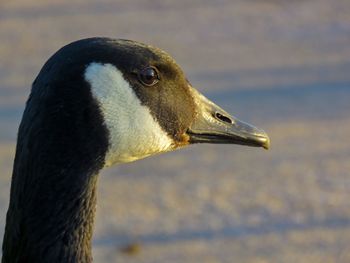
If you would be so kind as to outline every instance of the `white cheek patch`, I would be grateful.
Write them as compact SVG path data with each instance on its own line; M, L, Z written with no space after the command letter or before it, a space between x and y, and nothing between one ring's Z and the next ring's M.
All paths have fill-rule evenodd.
M94 97L98 102L103 115L105 124L109 131L109 148L105 160L105 165L109 166L113 164L133 161L139 159L155 154L168 151L174 149L173 141L154 119L148 107L142 105L128 82L123 77L122 73L114 66L110 64L91 63L87 66L84 76L86 81L90 84L92 93Z

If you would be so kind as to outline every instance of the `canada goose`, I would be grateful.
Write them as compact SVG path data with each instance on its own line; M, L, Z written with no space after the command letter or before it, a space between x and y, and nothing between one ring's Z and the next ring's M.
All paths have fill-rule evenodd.
M193 143L225 143L269 147L269 139L265 132L238 120L207 99L192 87L180 68L168 54L157 48L129 40L116 40L105 38L89 38L72 43L62 48L48 60L33 83L32 88L19 129L13 172L10 198L3 244L3 263L24 262L92 262L91 243L96 202L96 184L100 170L107 166L136 160L155 154L174 150Z

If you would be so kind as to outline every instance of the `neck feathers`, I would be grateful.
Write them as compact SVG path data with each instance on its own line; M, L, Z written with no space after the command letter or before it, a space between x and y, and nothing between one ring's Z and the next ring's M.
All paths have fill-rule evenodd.
M71 193L66 193L66 197L61 196L60 204L51 204L51 208L45 209L43 207L48 207L53 199L49 197L45 200L37 195L36 199L41 199L40 207L29 205L25 208L17 208L13 201L8 211L7 216L7 222L3 245L3 263L10 262L92 262L91 247L91 243L95 210L96 206L96 186L97 176L90 179L87 183L88 184L78 197L74 197Z
M90 93L90 89L86 86L82 85L83 81L72 76L66 76L72 80L67 86L56 86L46 80L51 78L43 78L39 76L34 85L23 116L19 131L12 180L10 200L3 244L3 263L14 262L91 262L91 243L94 215L96 203L96 192L97 174L104 165L104 161L108 146L108 133L103 123L99 108Z

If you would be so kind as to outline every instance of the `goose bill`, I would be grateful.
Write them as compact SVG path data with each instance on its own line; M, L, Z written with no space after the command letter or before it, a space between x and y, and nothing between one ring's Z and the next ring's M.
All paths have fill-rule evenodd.
M196 92L197 112L195 119L187 131L190 138L190 143L205 143L228 144L237 144L258 147L262 147L267 150L270 146L270 141L268 135L262 130L231 116L225 111L202 95Z

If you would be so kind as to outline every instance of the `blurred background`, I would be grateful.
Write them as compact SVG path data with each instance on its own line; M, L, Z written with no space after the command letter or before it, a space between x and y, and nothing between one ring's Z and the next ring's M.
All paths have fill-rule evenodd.
M350 0L241 0L193 1L147 0L134 1L90 0L13 0L0 2L0 234L2 238L5 221L17 130L32 82L48 57L65 44L85 37L104 36L137 40L157 46L169 52L183 68L192 84L208 97L236 116L266 130L272 141L271 150L235 146L201 145L106 170L100 175L97 212L93 247L95 262L192 262L350 262L350 24Z

